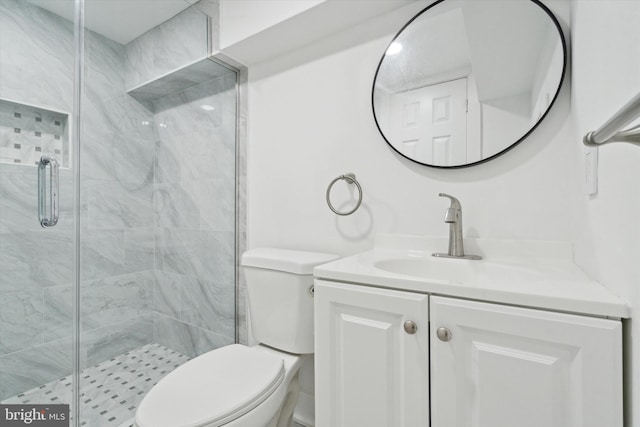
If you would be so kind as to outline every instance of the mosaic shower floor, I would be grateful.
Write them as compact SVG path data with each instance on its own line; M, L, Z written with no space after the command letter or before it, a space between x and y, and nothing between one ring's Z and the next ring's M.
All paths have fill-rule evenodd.
M131 427L136 408L148 390L167 374L188 360L186 356L159 344L152 343L97 364L81 372L82 408L82 420L81 425L91 427ZM66 403L71 401L72 385L71 375L2 401L6 404L32 403L33 404Z

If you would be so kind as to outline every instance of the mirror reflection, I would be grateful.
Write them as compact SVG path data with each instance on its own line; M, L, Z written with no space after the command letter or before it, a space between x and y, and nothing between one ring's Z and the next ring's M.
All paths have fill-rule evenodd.
M380 62L374 82L372 98L375 119L381 133L392 148L405 157L422 164L439 167L463 167L483 162L503 153L526 137L544 117L554 102L562 82L566 60L565 43L557 21L543 5L534 0L440 0L421 12L401 30L389 46Z

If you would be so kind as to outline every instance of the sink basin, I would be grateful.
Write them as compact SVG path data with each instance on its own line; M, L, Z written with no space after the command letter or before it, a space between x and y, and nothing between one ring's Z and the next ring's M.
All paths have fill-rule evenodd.
M373 264L375 268L396 274L446 281L467 281L477 274L479 268L469 263L483 263L483 261L474 261L459 259L454 259L438 258L430 256L426 257L385 259L376 261Z
M473 260L432 257L428 255L417 257L387 258L374 261L373 266L378 269L395 274L415 277L432 281L466 283L481 283L487 281L538 280L541 275L539 271L518 263L494 262L483 260ZM556 277L560 277L561 273L559 271Z

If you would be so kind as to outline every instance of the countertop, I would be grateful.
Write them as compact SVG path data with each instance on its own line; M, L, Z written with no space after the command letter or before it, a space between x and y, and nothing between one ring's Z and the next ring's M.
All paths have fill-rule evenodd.
M475 239L465 239L466 252L482 255L485 259L477 261L431 257L432 252L441 252L446 246L446 239L411 236L394 236L384 235L377 238L375 247L368 251L318 266L314 270L314 278L423 293L449 296L528 307L613 318L629 318L630 310L626 303L601 284L591 279L571 261L571 247L557 242L521 242ZM413 264L435 266L433 274L425 273L421 275L401 274L376 267L389 260L409 260Z

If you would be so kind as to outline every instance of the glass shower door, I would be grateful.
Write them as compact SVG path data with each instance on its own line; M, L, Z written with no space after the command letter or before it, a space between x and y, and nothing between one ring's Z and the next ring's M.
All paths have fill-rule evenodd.
M82 0L55 2L44 0L0 0L0 404L50 405L79 403L72 425L129 427L137 405L153 384L182 363L205 352L236 341L237 242L237 172L236 168L237 76L234 69L208 58L211 24L216 17L210 2L199 3L173 2L179 8L165 13L153 28L140 29L122 40L119 29L85 28L74 43L74 4L82 5ZM85 17L111 12L117 17L121 10L101 11L91 7L116 7L135 4L154 9L158 1L138 2L88 2ZM74 78L76 61L82 61L82 89ZM72 141L79 125L81 129L77 144ZM80 109L73 93L81 93Z
M0 403L4 405L15 404L40 405L70 404L72 400L73 348L74 222L74 182L72 166L71 131L73 122L74 66L74 27L72 22L24 0L1 0L0 5Z
M81 335L80 420L90 426L130 426L139 402L156 382L186 361L212 349L235 342L236 236L235 187L236 73L208 59L209 15L187 2L172 2L177 8L156 21L154 28L137 27L125 34L112 20L110 25L92 26L96 14L116 16L124 11L112 8L141 7L134 15L159 8L157 0L133 2L87 2L85 6L84 57L80 147L80 312Z

